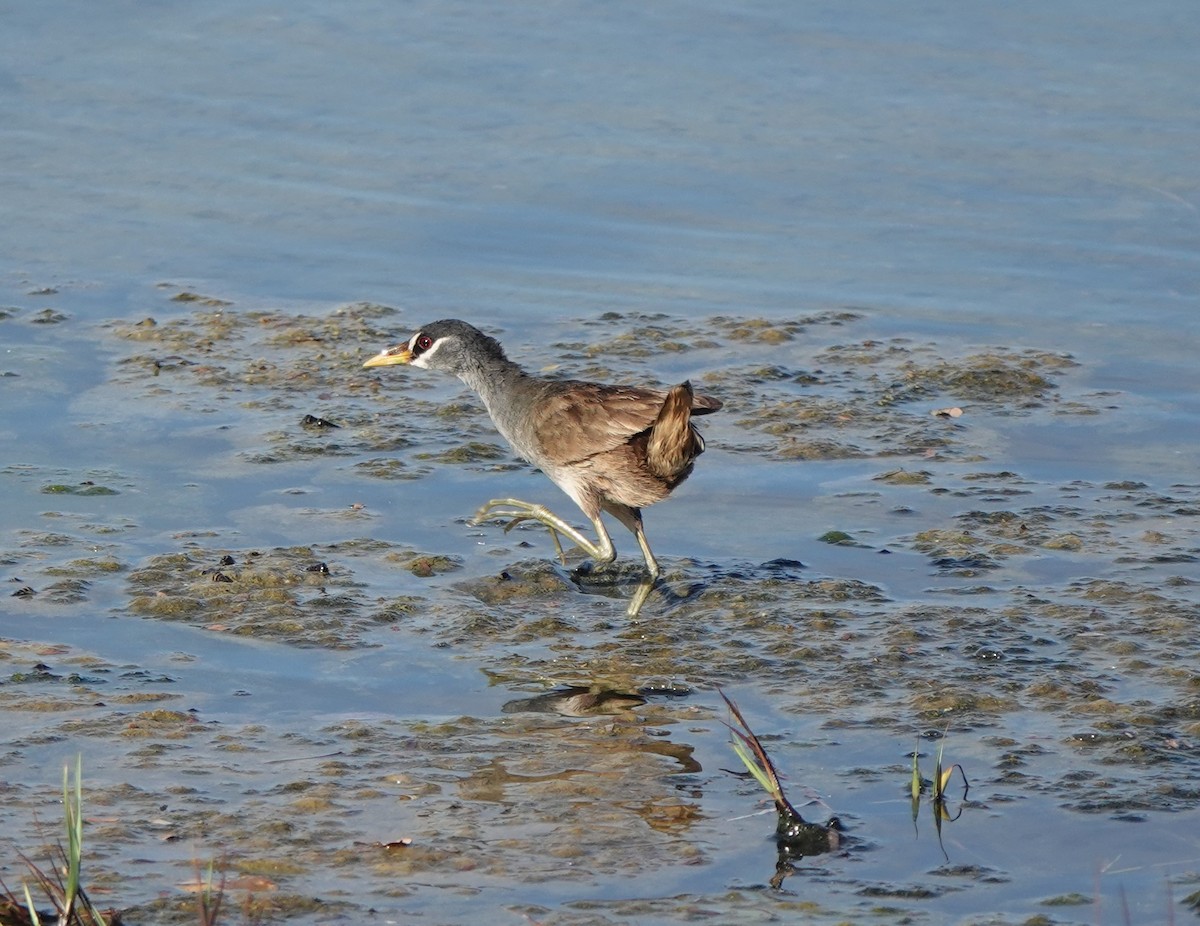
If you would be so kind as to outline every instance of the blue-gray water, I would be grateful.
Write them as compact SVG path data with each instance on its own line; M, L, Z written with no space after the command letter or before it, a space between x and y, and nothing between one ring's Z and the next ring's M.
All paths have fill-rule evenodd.
M369 453L261 464L264 434L326 407L349 414L335 386L271 403L223 388L189 394L167 370L157 391L119 364L137 351L104 324L189 318L204 309L170 300L183 290L229 302L229 312L326 317L338 306L368 301L396 307L395 336L430 318L458 315L495 329L515 356L534 367L572 359L562 343L603 341L610 330L585 328L604 313L774 322L852 311L843 342L935 345L954 357L991 347L1073 357L1059 403L1087 406L1088 415L965 415L981 469L1018 472L1039 504L1081 485L1079 507L1107 504L1103 485L1142 482L1145 494L1193 496L1200 479L1196 358L1200 349L1200 8L1178 3L1061 2L1042 5L690 3L49 3L10 5L0 16L0 518L4 575L35 586L58 541L65 561L108 549L127 570L203 535L211 546L243 550L371 537L460 556L473 576L504 564L459 523L502 477L527 494L558 498L541 477L435 466L417 483L363 480L352 467ZM351 655L247 641L123 613L130 593L114 579L93 578L84 604L56 609L4 594L0 629L15 665L47 641L175 677L190 699L232 724L325 710L329 717L496 718L510 690L483 686L484 654L444 658L431 642L392 631ZM966 489L922 498L914 516L864 497L884 464L851 458L792 465L758 454L732 422L755 411L745 399L709 426L710 452L679 498L647 515L656 549L728 569L792 556L822 575L872 577L854 552L814 542L824 529L858 527L878 542L943 523L978 504ZM1019 814L1022 799L988 808L1002 834L977 835L994 853L982 867L1019 884L903 899L927 923L1030 913L1038 896L1096 890L1109 906L1071 921L1117 922L1115 892L1128 884L1146 921L1191 890L1199 867L1193 809L1131 822L1069 812L1053 819L1055 846L1037 848L1039 818ZM720 825L725 847L704 845L707 868L665 861L625 893L619 877L523 895L496 872L475 901L456 893L444 922L526 902L534 920L592 922L556 906L580 899L657 898L758 884L768 817ZM835 811L857 787L892 801L903 792L846 770L904 762L897 748L880 757L878 735L820 734L792 705L781 715L768 679L747 677L743 697L773 734L813 739L820 748L787 754L794 778L812 753L843 777L821 789ZM54 796L60 761L79 750L100 761L108 748L61 732L38 738L39 715L14 713L0 771L23 797L0 815L21 837L0 837L0 872L11 885L27 832L29 794ZM833 371L839 354L812 357L840 336L819 326L791 341L658 355L629 371L668 380L759 366ZM1197 607L1195 507L1164 504L1162 519L1135 529L1177 538L1172 604ZM1056 587L1107 569L1085 536L1084 549L1011 564L1003 589ZM953 587L900 550L880 581L901 603ZM857 830L879 860L905 853L906 806L888 829L858 809ZM1171 698L1157 676L1112 672L1105 682L1137 703ZM1036 743L1062 734L1015 710L990 735ZM394 378L396 402L459 397L456 384ZM1195 700L1180 703L1181 790L1195 768ZM89 480L119 488L118 497L46 496L46 485ZM676 920L685 914L653 906L595 914L596 922ZM364 562L356 576L369 596L395 595L386 568ZM282 364L280 347L249 333L245 360ZM948 745L989 771L990 749L952 734ZM413 886L409 909L437 917L436 889ZM138 783L136 764L115 762L97 781ZM710 771L722 763L720 726L709 723ZM152 878L130 891L138 902L172 886ZM915 888L918 875L884 862L882 875ZM936 470L935 481L969 475L970 459ZM852 878L857 861L841 862L814 880ZM334 512L365 502L371 519L350 523ZM1134 857L1127 883L1099 878ZM1172 670L1196 674L1194 646ZM1050 863L1079 852L1058 878ZM311 875L324 892L336 875Z

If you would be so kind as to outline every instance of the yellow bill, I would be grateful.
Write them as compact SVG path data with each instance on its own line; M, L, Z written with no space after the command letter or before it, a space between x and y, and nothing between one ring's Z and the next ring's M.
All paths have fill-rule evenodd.
M377 367L410 363L413 356L407 344L390 347L364 362L363 368Z

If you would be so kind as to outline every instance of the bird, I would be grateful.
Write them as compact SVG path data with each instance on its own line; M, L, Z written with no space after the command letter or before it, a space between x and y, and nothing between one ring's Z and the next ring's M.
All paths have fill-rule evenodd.
M635 615L662 572L644 533L642 509L666 498L691 474L696 458L705 450L705 442L691 418L720 410L723 403L715 397L695 393L689 381L664 389L545 378L531 374L509 359L499 341L459 319L442 319L423 326L406 340L364 361L364 369L404 364L454 374L480 397L493 423L516 454L540 470L572 499L593 525L595 542L543 505L512 498L491 499L474 514L475 524L493 517L509 518L505 531L522 521L534 520L548 527L562 559L558 533L568 538L600 565L616 559L615 547L600 514L607 513L633 533L643 555L649 578L630 605L629 613Z

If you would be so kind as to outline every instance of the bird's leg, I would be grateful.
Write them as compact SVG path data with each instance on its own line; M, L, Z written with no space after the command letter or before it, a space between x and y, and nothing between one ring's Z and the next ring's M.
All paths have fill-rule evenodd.
M643 554L651 580L657 579L661 571L659 566L649 546L645 533L640 509L630 507L613 502L606 502L603 507L633 533Z
M557 534L562 533L598 563L612 562L617 556L610 537L599 517L591 519L599 541L593 542L559 516L548 510L545 506L510 498L492 499L481 507L471 519L473 523L478 523L490 517L501 517L510 519L504 528L506 532L522 521L535 520L545 525L550 531L562 561L563 553Z
M606 502L603 507L633 533L645 558L648 573L648 577L640 583L634 592L626 611L627 617L636 618L649 596L656 586L661 572L659 565L651 550L646 537L640 510L632 507L613 502Z
M562 533L601 565L615 560L616 553L609 534L599 516L591 519L599 540L594 543L560 517L543 506L510 498L490 500L478 510L471 520L476 524L490 517L509 518L504 527L505 533L524 520L536 520L547 527L555 544L560 560L565 562L558 534ZM633 532L645 559L649 575L636 589L627 608L626 616L636 618L657 583L661 570L649 546L643 527L640 511L623 506L606 505L605 508Z
M644 531L639 523L635 536L637 540L645 559L652 582L658 578L661 570L650 548Z
M657 579L653 577L649 577L641 582L634 592L626 611L626 617L635 618L639 615L641 609L656 585Z

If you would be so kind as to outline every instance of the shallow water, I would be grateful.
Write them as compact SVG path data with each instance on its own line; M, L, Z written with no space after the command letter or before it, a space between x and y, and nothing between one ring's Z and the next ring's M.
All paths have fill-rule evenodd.
M15 886L20 859L55 836L61 764L84 755L91 892L138 923L194 921L194 864L223 858L268 920L466 922L487 914L564 924L719 922L1103 923L1188 918L1197 905L1199 468L1195 448L1197 166L1195 16L1170 6L1068 5L1039 13L879 7L781 12L770 6L547 8L353 4L336 9L266 4L82 12L66 4L16 10L4 34L2 180L12 220L0 227L0 498L0 776L0 877ZM569 507L543 476L516 462L459 384L419 370L361 371L361 360L422 322L453 313L487 326L531 369L601 379L695 383L727 404L702 424L710 448L678 496L646 514L667 579L635 622L622 614L639 574L633 540L617 535L618 567L581 576L556 564L545 532L466 523L481 501L504 494ZM717 684L741 704L806 818L845 824L842 850L798 862L777 889L773 819L756 784L738 778ZM940 744L972 784L938 838L931 806L907 799L914 747L928 777ZM569 685L640 696L579 717L544 697Z

